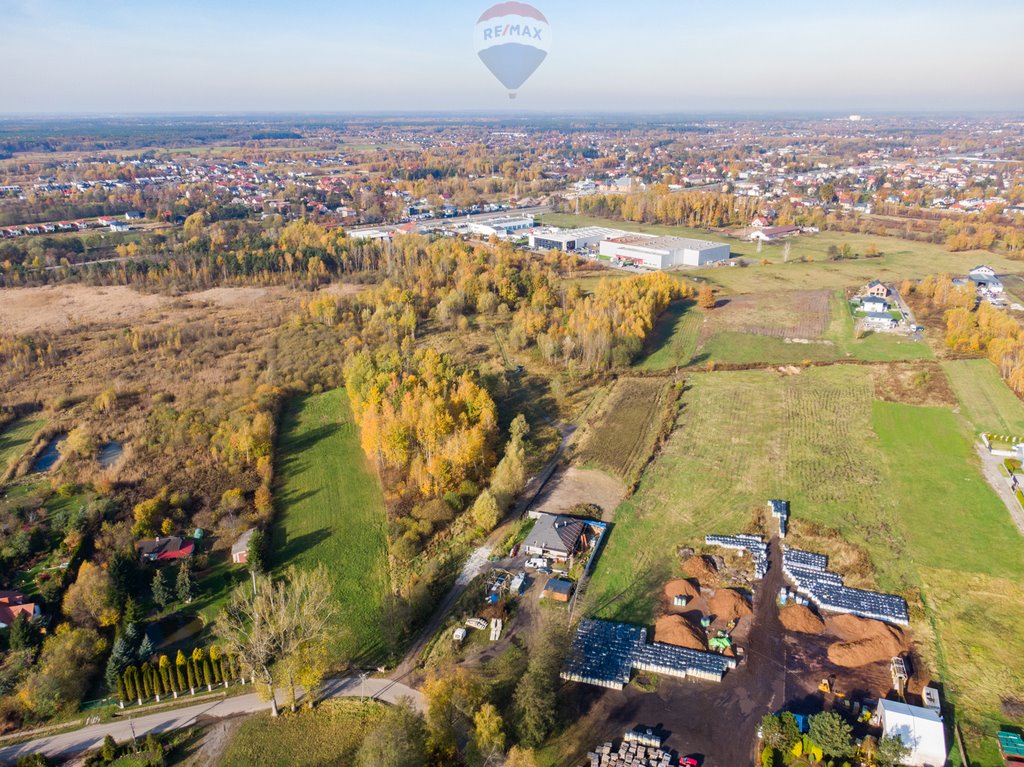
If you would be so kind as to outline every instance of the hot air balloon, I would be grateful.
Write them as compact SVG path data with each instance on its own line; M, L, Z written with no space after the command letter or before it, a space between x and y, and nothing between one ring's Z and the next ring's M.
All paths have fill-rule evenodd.
M479 57L496 78L509 90L509 97L514 99L517 91L537 69L547 56L550 44L550 26L542 13L528 4L520 2L502 2L493 6L481 15L476 25L474 39Z

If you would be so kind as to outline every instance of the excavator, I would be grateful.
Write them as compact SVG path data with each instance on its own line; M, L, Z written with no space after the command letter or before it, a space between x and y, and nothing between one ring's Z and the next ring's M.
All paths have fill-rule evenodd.
M834 674L832 676L822 679L819 685L819 690L826 695L832 695L837 698L841 699L846 697L846 693L839 690L836 686L836 679Z

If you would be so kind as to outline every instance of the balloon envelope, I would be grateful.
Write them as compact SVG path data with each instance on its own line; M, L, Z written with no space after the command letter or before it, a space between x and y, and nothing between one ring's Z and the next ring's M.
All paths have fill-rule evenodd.
M478 56L497 79L511 92L521 87L547 57L550 44L550 26L542 13L528 4L517 2L502 2L490 8L481 15L475 29L474 40Z

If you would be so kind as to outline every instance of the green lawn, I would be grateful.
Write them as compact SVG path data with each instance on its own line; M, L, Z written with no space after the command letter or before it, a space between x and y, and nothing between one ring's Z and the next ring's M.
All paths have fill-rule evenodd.
M278 513L271 538L274 563L279 568L292 563L307 568L323 562L333 578L338 609L338 629L333 647L341 657L359 656L365 663L385 660L384 632L397 630L385 625L383 611L389 588L385 507L380 483L361 450L359 435L343 388L325 393L292 399L283 416L278 447L278 485L275 497Z
M636 364L639 368L651 370L662 370L674 367L677 359L689 360L693 365L712 361L727 364L797 364L803 361L838 361L846 358L874 362L932 359L935 355L926 343L887 333L870 333L859 339L854 337L854 320L840 291L836 291L829 305L831 314L827 331L819 343L792 343L778 337L728 330L715 331L702 345L699 341L702 321L706 317L714 323L714 313L706 313L694 308L671 307L655 327L648 344L651 351ZM779 297L766 295L766 301Z
M695 354L703 315L692 301L680 301L672 304L657 322L648 340L644 355L636 362L635 366L645 370L664 370L676 367L685 367L691 361Z
M1019 274L1024 270L1020 262L986 251L949 252L944 246L889 237L837 232L824 232L814 235L803 235L790 239L789 263L783 263L784 244L764 245L758 254L756 245L705 231L679 227L643 224L567 214L544 214L540 219L545 223L566 227L595 225L656 234L669 234L730 242L734 255L743 256L750 265L746 268L712 268L675 273L680 275L703 277L732 293L741 293L814 288L838 289L863 285L876 278L891 283L944 272L964 274L978 263L987 263L1000 273ZM827 252L830 245L841 247L848 243L855 253L863 253L873 244L882 255L876 258L863 258L840 261L827 261ZM813 261L804 263L798 259L810 257ZM760 264L765 258L770 262L766 267Z
M332 700L323 702L315 711L304 710L273 719L266 713L247 718L239 727L225 753L218 763L220 767L248 767L259 764L263 767L352 767L356 753L366 732L379 722L385 710L385 704L350 700Z
M942 362L942 366L945 371L967 417L978 431L1004 435L1024 437L1024 405L1003 380L995 366L985 359Z
M785 376L769 371L720 372L691 375L677 427L633 496L617 509L614 527L589 588L587 610L603 617L649 624L664 580L678 573L678 547L700 543L705 534L751 530L766 498L783 497L793 501L793 545L826 546L836 566L849 576L851 585L872 584L907 595L912 607L912 628L929 666L943 682L973 745L1002 720L1001 697L1024 700L1024 667L1011 659L1024 656L1024 616L1015 597L1024 573L1024 540L1010 521L1007 510L979 473L969 434L952 410L874 401L869 368L838 365ZM847 544L808 540L807 521L838 532Z
M25 417L15 420L0 432L0 474L6 472L14 462L20 459L29 445L46 423L46 419Z

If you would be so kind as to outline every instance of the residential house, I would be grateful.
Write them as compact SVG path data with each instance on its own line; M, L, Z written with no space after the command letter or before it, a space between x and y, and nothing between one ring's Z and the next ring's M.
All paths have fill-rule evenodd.
M24 595L17 591L0 591L0 628L6 628L12 625L15 619L22 614L31 620L37 620L41 615L39 605L26 601Z
M889 295L889 288L884 284L878 280L874 280L867 285L865 292L867 296L885 299L887 299Z
M125 212L125 220L131 221L142 220L144 217L144 213L140 211L134 210Z
M865 312L861 318L862 323L867 327L883 330L891 330L896 328L898 324L897 320L893 316L887 312Z
M194 553L195 541L177 536L169 537L158 537L154 539L139 541L136 545L137 550L144 561L148 562L169 561L188 558Z
M969 279L976 287L979 294L985 297L1002 295L1004 287L992 268L987 266L981 265L972 269L969 274Z
M254 527L244 532L232 546L231 551L231 559L234 564L247 564L249 542L255 531Z
M861 304L862 309L866 312L881 313L890 311L890 306L887 300L883 298L870 295L862 299Z
M899 738L910 751L909 756L900 763L911 767L942 767L946 764L947 752L943 720L939 714L933 710L890 700L880 700L875 714L885 737Z
M534 527L523 543L521 550L529 556L542 557L563 562L569 560L578 552L589 544L588 533L590 528L583 520L568 516L540 513L537 518Z
M790 236L800 233L800 228L795 226L779 226L775 227L766 227L757 229L748 236L749 241L775 242L784 238Z

